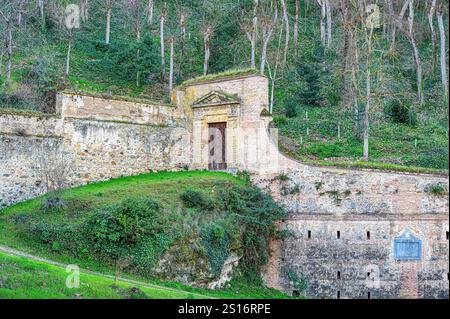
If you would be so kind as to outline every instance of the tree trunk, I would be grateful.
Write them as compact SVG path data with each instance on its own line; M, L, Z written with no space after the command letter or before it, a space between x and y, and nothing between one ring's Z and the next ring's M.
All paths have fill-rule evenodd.
M180 28L181 32L180 43L180 60L178 64L178 76L181 76L182 72L182 68L185 54L185 50L186 32L186 15L183 13L181 13L180 20Z
M372 45L373 27L373 23L370 23L370 28L368 30L367 21L364 15L366 11L365 0L360 0L360 16L361 22L363 26L367 48L366 59L366 102L364 114L364 122L363 145L363 157L366 161L369 157L369 132L370 126L369 117L371 105L371 78L372 56Z
M325 23L326 17L326 11L325 0L320 0L319 3L319 4L321 7L321 18L320 22L321 38L321 42L324 47L325 47L326 43L326 27Z
M280 34L279 34L277 50L275 65L274 71L272 73L269 65L269 76L271 80L271 87L270 100L269 113L273 113L274 102L275 90L275 85L277 72L279 64L279 58L281 49L281 45L283 32L283 28L280 28Z
M268 44L269 44L273 33L273 31L276 26L278 18L278 5L277 0L275 0L274 3L275 7L274 8L274 16L273 21L269 23L265 23L263 26L263 42L261 58L260 65L260 75L264 75L266 61Z
M389 16L390 21L394 21L390 23L391 30L391 38L390 51L391 51L395 48L396 36L396 23L395 21L397 17L396 16L394 12L394 10L392 0L386 0L388 8Z
M299 0L295 0L295 14L294 33L294 41L295 51L297 52L298 43L299 39Z
M391 37L391 42L390 51L392 51L395 49L396 41L396 32L397 26L401 26L399 27L402 28L402 23L404 15L408 7L409 1L411 0L407 0L404 4L398 17L397 18L393 12L392 2L389 2L390 6L390 10L392 10L393 16L392 18L394 22L393 25L393 29Z
M7 45L7 55L8 57L6 67L6 82L7 86L9 86L11 81L12 63L13 50L12 35L12 30L11 21L7 19L6 24L6 29L7 39L6 37Z
M68 47L66 59L66 66L65 73L66 77L69 76L70 72L70 61L71 57L72 41L73 35L72 37L72 32L71 30L68 36Z
M448 84L446 59L446 36L444 23L443 18L444 8L442 7L438 10L437 17L438 22L440 37L440 56L441 78L443 89L444 97L447 102L449 97L448 94L449 94L448 89Z
M283 67L285 67L287 62L287 56L289 47L290 33L290 29L289 20L286 3L286 0L281 0L281 3L283 12L283 16L285 27L285 43L284 50L283 63Z
M436 33L434 27L434 17L436 9L436 0L431 0L431 5L430 10L428 16L428 21L431 33L433 50L433 70L434 70L437 64L437 38Z
M419 53L414 35L414 0L409 0L409 4L408 27L408 33L409 41L412 47L415 64L416 64L417 88L418 102L419 100L420 105L424 105L424 99L422 79L422 68L421 61Z
M207 27L207 28L204 34L204 75L208 75L209 68L210 50L210 43L211 31L212 33L211 27Z
M332 38L332 24L331 7L329 1L330 0L324 0L325 2L326 11L327 21L327 46L328 48L331 46Z
M154 6L154 2L153 0L149 0L148 3L148 8L147 6L148 14L147 20L148 24L152 24L153 22L153 16Z
M175 36L171 35L169 40L170 46L170 63L169 82L169 99L170 97L173 89L174 75L174 37Z
M110 44L110 32L111 20L112 8L112 4L109 0L108 2L107 7L106 28L105 42L106 44Z
M88 20L89 15L88 11L89 5L89 1L87 0L83 0L81 6L81 17L83 22L87 22Z
M46 24L45 19L44 4L44 0L38 0L38 5L40 13L41 19L41 26L43 30L45 30Z
M165 52L164 33L164 29L165 17L163 13L160 18L160 44L161 64L161 77L164 81L165 75Z
M258 0L254 0L253 18L252 23L253 25L251 39L251 68L255 68L256 66L256 49L257 43L258 23L258 17L257 12L258 4Z

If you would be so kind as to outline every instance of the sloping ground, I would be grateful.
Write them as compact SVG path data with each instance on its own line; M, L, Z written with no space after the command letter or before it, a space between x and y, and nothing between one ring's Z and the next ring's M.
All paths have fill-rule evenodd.
M66 272L66 265L11 249L0 245L0 298L11 299L15 298L28 299L122 299L206 299L210 296L151 284L119 277L115 280L113 276L85 270L80 270L79 287L70 288L65 284L70 273Z
M284 298L288 297L278 291L238 279L224 289L214 290L195 288L186 285L200 282L202 287L206 287L205 282L220 273L220 267L226 259L243 250L243 228L239 218L246 217L244 212L234 214L224 208L220 193L257 198L243 203L255 208L254 212L263 220L271 221L265 213L273 215L271 209L278 210L271 198L248 186L246 181L225 173L197 171L193 172L163 172L123 178L66 190L31 200L0 210L0 245L41 258L63 264L75 264L88 271L96 271L95 275L102 273L97 295L90 295L91 291L83 291L85 298L110 298L121 297L123 291L111 291L108 284L101 284L118 270L122 277L140 281L140 284L129 283L139 288L152 298L183 298L205 296L224 298ZM104 215L107 227L111 217L115 218L116 211L131 208L122 217L129 213L140 212L143 204L158 203L158 210L148 209L152 217L144 216L150 224L137 224L137 226L156 228L160 222L164 231L155 236L147 237L139 243L124 244L125 256L140 257L117 269L117 262L104 252L115 252L109 245L91 248L99 243L86 240L80 232L90 228L93 222L102 227ZM15 281L20 289L21 276L28 276L26 272L19 271L22 267L18 261L16 266L8 267L4 271L13 275L15 269L19 270ZM72 293L56 287L56 296L71 297ZM88 236L102 237L103 228L98 228L98 233L92 231ZM160 291L161 286L174 289L175 293ZM40 295L13 295L8 296L34 298ZM158 290L147 293L142 282L147 283L147 287ZM60 268L53 276L67 276ZM258 240L263 236L258 229ZM212 268L219 271L212 275Z

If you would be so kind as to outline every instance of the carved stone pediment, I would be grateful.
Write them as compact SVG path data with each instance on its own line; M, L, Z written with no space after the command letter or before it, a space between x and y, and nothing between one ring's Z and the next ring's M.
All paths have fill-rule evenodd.
M240 104L241 102L240 98L236 96L217 91L213 91L195 101L192 105L193 108L207 107L225 105L231 105Z

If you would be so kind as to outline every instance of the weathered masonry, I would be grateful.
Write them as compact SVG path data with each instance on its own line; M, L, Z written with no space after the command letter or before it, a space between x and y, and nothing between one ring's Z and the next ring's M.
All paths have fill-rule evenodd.
M0 207L40 195L43 191L40 173L40 158L50 158L56 152L64 151L70 159L71 168L68 180L71 186L158 170L201 169L237 171L246 170L252 173L254 183L269 193L288 210L290 216L279 224L289 234L282 240L272 243L271 259L264 272L266 284L291 294L300 294L315 298L448 298L449 249L448 178L437 176L317 167L302 164L286 157L278 151L276 132L270 128L271 118L267 111L268 99L268 82L265 77L255 74L239 74L232 76L195 79L174 90L171 104L163 105L86 96L73 93L59 94L57 102L57 114L50 116L12 112L0 114ZM432 191L436 188L443 189L445 196Z

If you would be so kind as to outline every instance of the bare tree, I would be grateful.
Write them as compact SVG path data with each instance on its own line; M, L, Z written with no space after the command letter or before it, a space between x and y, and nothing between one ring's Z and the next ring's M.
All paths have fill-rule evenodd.
M366 15L367 9L365 0L359 0L360 12L360 17L361 23L364 33L366 48L366 102L365 106L364 115L363 150L363 158L367 160L369 156L369 114L370 114L372 94L371 89L371 78L372 56L373 49L372 44L372 40L374 28L373 22L366 19L365 13Z
M44 29L45 29L46 25L45 13L44 8L44 0L37 0L37 5L39 9L41 20L41 28Z
M278 18L278 0L273 0L273 20L269 17L264 15L261 20L263 41L261 58L260 65L260 75L264 75L267 53L268 46L274 30L276 26Z
M166 3L165 3L160 16L160 45L161 65L161 77L163 81L166 77L166 73L165 66L166 65L165 58L165 48L164 35L165 21L167 13L167 7Z
M154 1L152 0L148 0L147 11L147 20L148 24L152 24L153 22L154 3Z
M73 42L73 30L74 29L70 28L67 33L68 35L68 47L67 51L66 62L65 75L68 76L69 76L70 72L70 68L71 54Z
M213 27L210 25L205 25L203 34L204 40L204 70L203 74L206 75L208 74L209 70L210 50L210 42L213 31Z
M447 69L446 60L447 62L446 52L447 48L446 43L446 35L444 23L443 18L443 14L447 11L443 5L440 5L437 11L437 17L439 29L440 39L440 54L441 78L443 89L444 97L447 103L449 98L448 85Z
M403 7L399 17L397 21L397 25L399 29L403 32L411 45L414 59L416 67L417 89L417 93L418 101L421 106L424 102L424 97L422 79L422 67L421 60L414 33L414 0L406 0ZM407 10L404 8L408 8L408 26L406 29L403 25L403 15Z
M434 17L436 13L436 0L430 0L430 9L428 15L428 21L431 33L433 50L433 68L436 66L437 62L437 40L436 33L434 27Z
M12 65L14 47L13 30L18 23L17 19L19 18L18 12L20 12L23 4L23 0L11 0L0 9L0 21L3 21L5 25L4 29L5 35L5 43L7 60L6 63L6 80L5 85L7 86L11 85Z
M0 15L3 19L5 23L5 30L6 36L5 36L7 52L6 73L6 85L9 86L11 82L12 61L13 51L12 25L12 19L10 14L5 13L2 11L0 11Z
M285 28L285 43L284 50L283 63L283 67L285 67L287 60L287 56L289 47L290 35L290 29L289 18L286 4L286 0L281 0L282 9Z
M295 51L297 52L298 43L299 39L299 0L295 0L295 10L294 29L294 41Z
M37 156L38 173L40 178L42 187L46 193L62 190L68 186L68 178L72 169L73 163L73 158L65 151L61 145L48 144L50 145L43 145Z
M245 21L246 20L247 19L243 19L244 21L240 23L242 31L243 30L247 37L251 45L251 68L255 68L256 66L256 49L257 45L258 23L258 6L259 2L258 0L254 0L252 17L251 22Z
M106 0L106 27L105 42L106 44L110 44L110 32L111 24L112 6L112 0Z
M169 38L170 50L170 63L169 82L169 98L171 94L173 89L174 77L174 36L172 35L171 34Z
M81 17L83 22L87 22L89 18L89 0L82 0L81 5L81 10L80 8L81 13Z
M179 18L180 36L180 40L179 38L180 44L179 43L180 49L180 61L178 64L178 76L180 77L182 73L183 61L184 61L185 53L186 36L187 34L186 26L186 22L188 15L188 14L185 10L185 9L180 6Z
M331 46L332 38L332 13L331 6L329 0L324 0L325 4L327 21L327 46L328 48Z
M279 32L278 42L275 59L275 65L273 69L270 67L270 63L267 63L269 73L269 77L271 81L271 86L269 112L272 113L273 111L275 92L275 88L277 77L277 73L279 66L279 60L281 52L281 45L283 32L283 28L280 28L280 34Z
M125 2L126 6L130 8L131 12L130 16L132 17L133 24L135 36L136 38L136 42L138 45L141 41L141 33L143 21L142 20L141 0L128 0ZM136 73L136 86L139 87L140 85L140 73L139 69ZM138 61L140 57L140 50L138 46L136 53L137 59Z
M326 9L325 0L316 0L321 9L320 22L321 41L322 45L325 46L326 44L326 29L325 25L326 17Z

